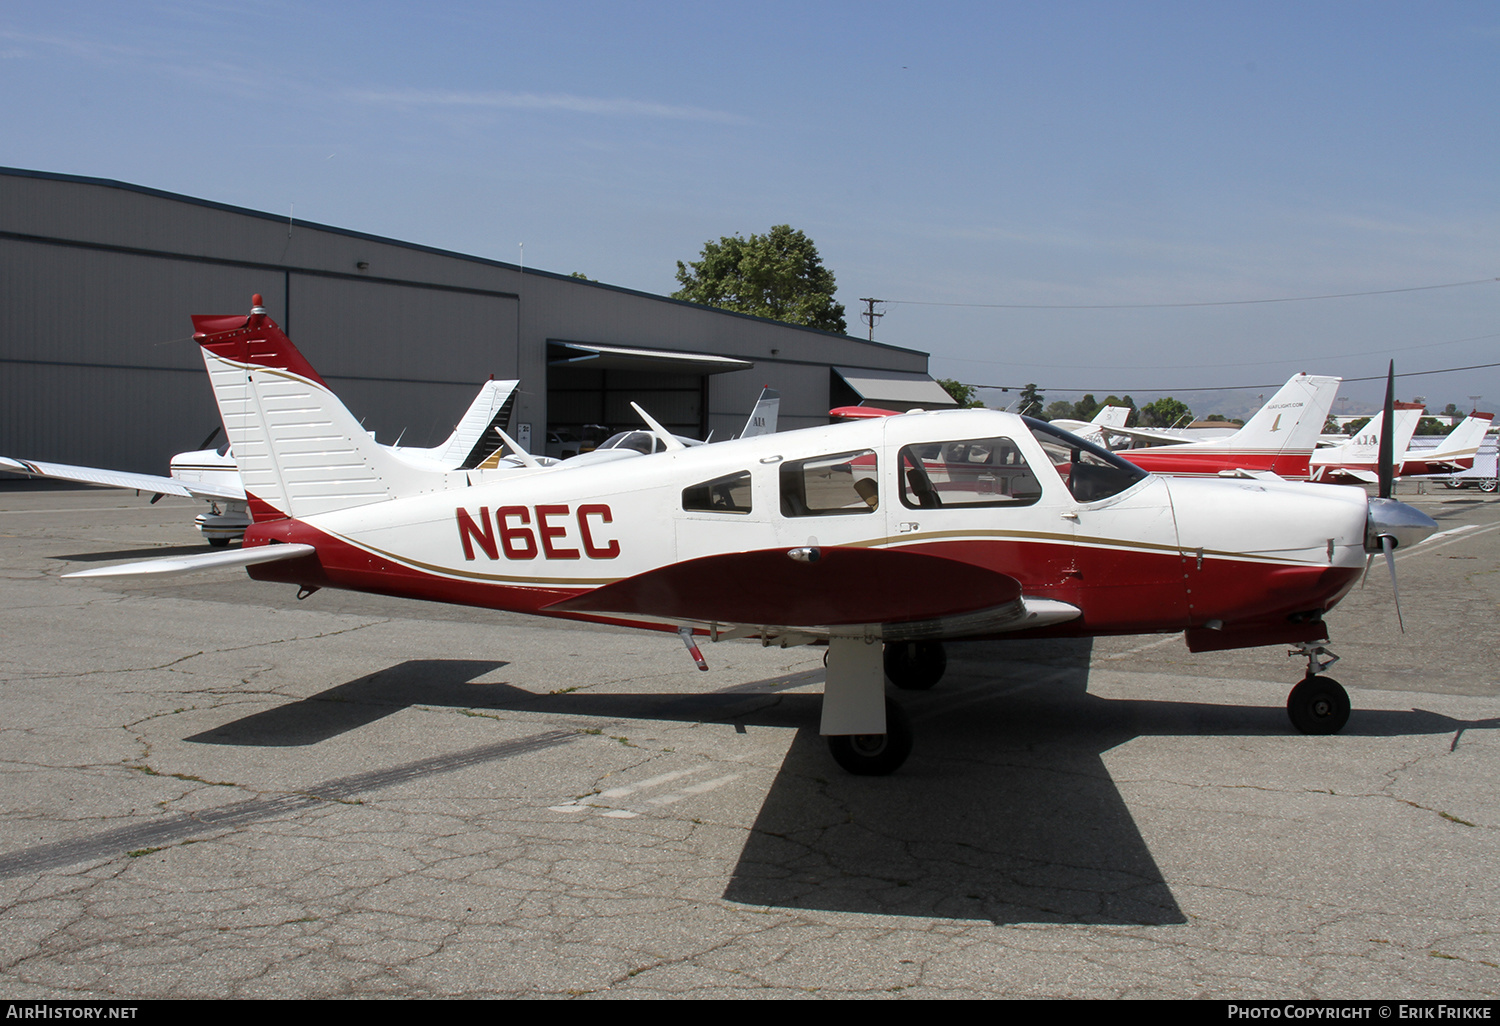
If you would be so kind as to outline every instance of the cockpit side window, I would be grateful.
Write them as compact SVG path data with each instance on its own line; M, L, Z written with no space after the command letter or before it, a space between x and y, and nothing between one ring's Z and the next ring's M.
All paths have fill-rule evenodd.
M682 507L684 511L739 514L747 514L752 511L751 492L751 476L749 471L741 471L686 488L682 494Z
M1147 472L1102 448L1041 421L1029 417L1024 419L1073 496L1079 502L1094 502L1109 498L1126 490L1146 478Z
M1032 505L1041 498L1041 484L1012 439L1002 437L983 438L904 446L900 451L901 502L908 508L917 509Z
M872 513L879 507L877 456L871 449L783 463L780 469L781 510L784 516L797 517Z

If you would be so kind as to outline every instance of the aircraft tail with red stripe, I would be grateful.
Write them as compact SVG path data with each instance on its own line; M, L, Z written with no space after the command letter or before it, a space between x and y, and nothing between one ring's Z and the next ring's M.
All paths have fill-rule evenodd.
M266 312L260 296L255 295L250 316L194 315L195 332L242 478L251 514L257 522L310 515L468 484L466 472L416 468L374 441Z

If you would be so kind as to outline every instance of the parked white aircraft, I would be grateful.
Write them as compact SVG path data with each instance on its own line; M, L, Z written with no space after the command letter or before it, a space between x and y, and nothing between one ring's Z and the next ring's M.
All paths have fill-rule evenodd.
M703 445L708 442L669 433L638 404L631 403L632 408L652 430L631 429L613 434L594 449L560 461L558 465L574 469L682 447ZM744 438L775 433L779 417L779 391L764 387L741 432L735 437ZM506 438L512 455L518 454L519 446ZM539 460L540 465L548 465L553 461Z
M36 461L0 457L0 470L40 477L108 487L132 489L153 494L153 502L163 494L206 500L211 509L195 518L195 525L211 546L222 547L242 537L251 520L238 466L229 444L216 449L206 448L172 456L168 477ZM478 467L497 453L501 442L490 429L508 421L518 380L487 380L447 441L432 448L390 446L389 451L402 462L421 469L437 471ZM514 461L506 461L506 467L519 466Z
M1417 543L1437 528L1423 513L1388 498L1367 499L1361 489L1261 481L1164 479L1046 423L986 409L903 414L665 451L577 470L535 465L503 473L419 470L372 441L257 302L249 316L193 318L255 521L241 550L82 571L69 578L168 573L243 564L255 579L292 583L303 593L334 587L676 632L704 671L696 639L758 638L765 646L827 642L828 660L821 729L837 762L855 773L880 774L899 768L912 746L911 724L884 692L885 675L906 687L931 687L943 673L943 639L1181 633L1193 651L1292 643L1308 658L1307 675L1288 696L1289 718L1304 733L1336 733L1350 714L1347 693L1322 672L1332 661L1324 615L1355 585L1369 553Z
M1212 440L1126 449L1121 454L1131 462L1154 473L1176 476L1255 476L1269 473L1288 480L1306 480L1309 475L1309 461L1338 390L1340 378L1299 374L1292 377L1243 427L1227 437ZM1160 440L1160 434L1144 428L1111 428L1109 432L1144 440Z
M1493 414L1473 412L1462 421L1434 447L1426 448L1407 447L1396 473L1410 476L1425 475L1448 475L1469 470L1474 467L1479 448L1493 421Z
M1374 416L1355 434L1342 443L1318 448L1309 459L1309 480L1328 483L1376 483L1379 479L1379 450L1387 421L1382 410ZM1393 406L1391 449L1397 456L1393 464L1393 475L1402 475L1401 455L1406 452L1418 426L1424 408L1421 403L1395 402Z

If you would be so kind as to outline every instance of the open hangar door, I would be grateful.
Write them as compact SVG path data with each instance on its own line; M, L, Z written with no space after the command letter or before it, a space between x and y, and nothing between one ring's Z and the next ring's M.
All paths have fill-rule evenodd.
M548 340L547 455L562 457L592 448L615 432L646 427L630 404L635 401L674 434L701 439L708 435L709 399L708 378L714 374L752 369L751 361L707 354Z
M876 369L839 367L830 367L830 399L833 407L854 406L868 406L906 412L915 409L935 410L956 408L956 404L946 390L927 374Z

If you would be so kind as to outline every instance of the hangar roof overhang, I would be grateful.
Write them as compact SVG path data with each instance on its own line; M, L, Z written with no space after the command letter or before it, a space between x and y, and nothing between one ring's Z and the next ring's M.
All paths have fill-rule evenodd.
M948 409L957 405L947 391L927 374L877 369L856 369L834 366L833 371L864 401L876 405L889 405L903 408Z
M755 365L752 361L717 355L634 347L616 346L548 339L548 365L556 367L563 366L602 370L656 370L707 375L752 369Z

